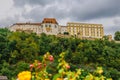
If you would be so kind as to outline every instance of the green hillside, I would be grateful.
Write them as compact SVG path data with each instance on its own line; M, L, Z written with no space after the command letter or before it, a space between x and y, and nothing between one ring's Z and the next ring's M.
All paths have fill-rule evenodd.
M97 68L97 66L102 66L104 71L103 75L107 77L110 77L114 79L112 80L119 80L120 78L120 43L117 43L113 41L104 40L100 39L92 40L83 40L76 38L73 37L69 38L63 38L57 37L53 35L47 35L45 34L37 35L34 33L16 32L11 32L7 29L0 29L0 75L4 75L8 76L8 78L16 77L19 72L25 70L29 70L29 64L34 62L34 60L42 60L44 54L48 52L49 52L54 56L55 60L55 62L53 66L54 67L58 64L57 60L59 57L60 53L65 52L65 56L64 56L67 63L69 63L71 67L71 71L73 71L77 68L80 68L85 70L89 72L91 72ZM53 71L54 73L54 70L50 70Z

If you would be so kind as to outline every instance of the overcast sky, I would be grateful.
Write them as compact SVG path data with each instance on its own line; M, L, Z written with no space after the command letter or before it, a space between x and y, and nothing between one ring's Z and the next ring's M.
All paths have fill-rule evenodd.
M90 23L94 23L103 24L105 32L106 35L111 34L113 35L115 32L116 31L120 30L120 0L0 0L0 27L4 27L9 26L17 22L41 22L45 17L52 18L56 18L59 24L62 25L66 25L67 22L77 22Z

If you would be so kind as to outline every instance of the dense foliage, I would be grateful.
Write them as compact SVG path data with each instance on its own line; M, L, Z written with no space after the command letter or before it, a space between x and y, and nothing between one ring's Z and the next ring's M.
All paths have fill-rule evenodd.
M120 31L116 31L115 34L114 39L118 41L120 41Z
M104 71L106 71L102 74L107 77L111 77L114 79L112 80L116 80L120 79L120 44L113 41L104 40L100 39L92 40L81 40L77 38L72 37L70 38L63 38L57 37L53 35L47 35L45 34L37 35L34 33L16 32L10 32L9 30L5 29L0 29L0 75L7 75L9 78L14 77L20 72L24 70L29 70L29 63L35 62L33 61L36 60L41 60L43 56L46 52L50 52L54 57L55 58L55 62L53 65L54 68L58 63L57 60L59 56L58 56L61 52L65 52L66 53L65 58L66 62L68 62L69 63L71 67L71 71L73 71L77 68L81 68L85 70L90 72L94 70L97 66L103 66ZM55 71L50 69L50 71Z
M54 64L54 57L47 52L43 57L42 61L35 60L33 64L30 64L30 71L23 71L18 74L18 80L112 80L112 78L106 78L106 77L102 75L103 71L102 67L97 67L97 69L90 73L83 70L84 69L79 69L81 68L74 70L76 71L71 71L70 68L70 66L64 59L66 53L62 52L59 56L61 57L58 58L58 62L59 62L56 68L53 69L57 71L53 73L52 71L52 73L47 69L50 69L51 65ZM85 75L83 74L86 73Z

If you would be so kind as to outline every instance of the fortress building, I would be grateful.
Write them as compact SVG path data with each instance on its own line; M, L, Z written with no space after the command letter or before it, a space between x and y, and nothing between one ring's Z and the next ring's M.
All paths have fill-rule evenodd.
M104 35L103 25L101 24L96 24L82 23L78 23L70 22L68 23L67 24L67 30L70 35L76 36L80 38L102 38Z
M29 23L31 22L25 23L16 23L11 26L10 25L10 29L9 27L10 31L15 31L13 32L18 31L22 31L33 32L38 34L45 33L51 35L58 35L56 34L60 33L60 27L57 22L55 18L43 18L45 19L41 22L43 23Z
M41 24L42 23L33 23L27 22L29 23L16 23L11 26L10 25L10 29L9 27L10 31L16 32L17 31L22 31L33 32L39 34L41 30L40 28Z
M68 22L66 26L60 26L56 20L55 18L44 18L42 22L38 23L29 23L31 22L25 23L16 23L9 27L10 31L15 31L13 32L18 31L22 31L33 32L37 34L46 33L48 35L54 35L63 34L67 32L69 35L67 36L75 36L79 38L102 38L104 36L104 32L103 25L101 24L94 24L84 23Z
M41 26L42 33L45 33L51 35L56 35L60 33L60 27L57 22L55 18L44 18L44 20L42 22L40 28Z

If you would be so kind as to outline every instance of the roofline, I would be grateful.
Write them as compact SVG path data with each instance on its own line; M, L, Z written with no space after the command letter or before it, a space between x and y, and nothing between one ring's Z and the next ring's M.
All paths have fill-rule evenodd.
M12 25L41 25L41 23L32 23L28 22L26 23L16 23Z
M96 24L92 23L86 23L74 22L67 22L67 24L71 24L69 23L73 24L71 23L76 24L85 24L96 25L101 25L103 24L98 24L94 23Z
M56 22L54 23L50 23L53 24L58 24L57 20L55 19L57 18L44 18L43 17L42 23L44 24L43 20L44 21L45 20L54 20Z

